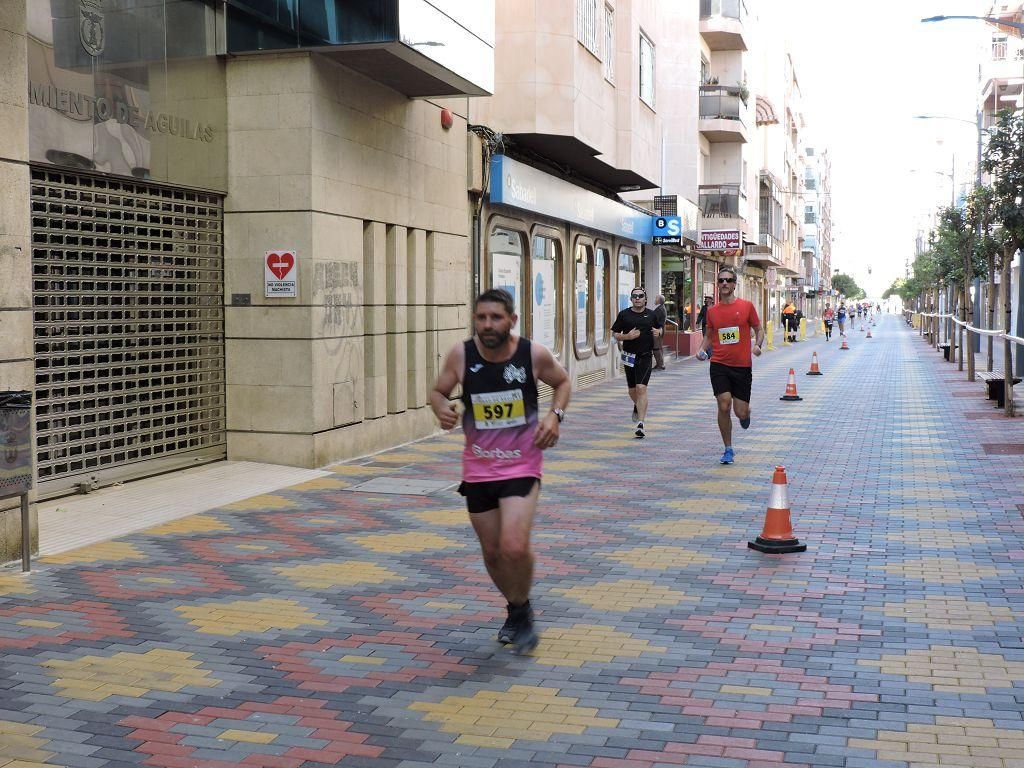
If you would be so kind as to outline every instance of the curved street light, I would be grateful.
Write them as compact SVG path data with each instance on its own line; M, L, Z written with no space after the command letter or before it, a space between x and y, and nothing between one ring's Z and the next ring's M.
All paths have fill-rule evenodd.
M956 15L951 16L943 15L938 15L921 19L922 23L947 21L948 20L982 20L991 23L1015 29L1024 35L1024 23L1003 21L997 18L988 16Z

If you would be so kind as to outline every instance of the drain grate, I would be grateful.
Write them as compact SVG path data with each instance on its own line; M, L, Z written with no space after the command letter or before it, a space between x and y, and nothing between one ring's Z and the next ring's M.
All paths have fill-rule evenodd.
M987 443L982 445L984 452L989 455L1024 455L1024 444L995 444Z
M417 479L409 479L397 477L378 477L344 489L345 491L367 493L425 496L455 488L457 482Z

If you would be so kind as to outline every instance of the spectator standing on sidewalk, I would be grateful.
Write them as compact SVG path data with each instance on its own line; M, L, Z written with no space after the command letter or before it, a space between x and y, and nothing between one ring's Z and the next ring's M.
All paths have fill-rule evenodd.
M506 621L497 634L500 642L513 644L517 653L529 653L538 643L530 597L534 560L529 541L540 490L542 471L542 451L557 444L560 424L571 396L571 379L546 347L511 333L518 319L511 294L501 289L491 289L481 294L474 303L474 337L452 347L430 396L431 406L443 430L453 429L459 416L448 396L461 383L465 445L463 453L463 481L458 490L466 499L471 522L480 542L486 570L508 603ZM551 410L541 416L538 406L537 379L553 388Z
M750 426L750 402L752 383L752 355L760 356L765 338L765 334L754 306L751 302L735 297L737 274L732 269L724 268L718 272L719 304L709 310L704 338L697 352L698 359L705 360L711 358L710 377L718 408L717 419L724 446L724 452L720 460L721 464L732 464L734 460L731 417L734 412L744 430ZM751 344L752 331L755 338L753 348Z
M703 334L705 329L706 319L708 309L713 305L713 301L711 297L705 297L704 302L698 313L696 320L696 326L699 327L701 334Z
M653 342L654 370L666 370L664 363L664 354L663 337L667 319L667 310L665 306L665 297L660 294L655 297L655 306L653 310L657 324L662 329L662 333L654 335Z

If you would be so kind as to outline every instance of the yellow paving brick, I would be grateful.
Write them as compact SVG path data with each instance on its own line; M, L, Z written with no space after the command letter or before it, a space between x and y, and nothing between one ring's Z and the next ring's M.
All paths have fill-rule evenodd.
M150 535L184 535L188 534L230 531L231 525L210 515L199 514L161 524L144 530L143 533Z
M728 685L724 685L719 689L721 693L730 693L742 695L761 696L770 696L773 691L769 688Z
M273 510L297 508L298 504L294 501L274 494L265 494L251 497L247 499L225 505L221 508L234 511Z
M417 532L386 534L378 534L352 537L353 541L374 552L398 554L434 551L449 549L463 548L467 546L462 542L432 533L421 531Z
M347 562L300 565L291 567L276 567L275 571L299 586L311 589L330 589L341 586L354 586L362 584L379 584L404 580L399 575L372 562L346 561Z
M514 743L514 739L506 738L498 738L487 736L462 735L455 739L456 743L480 747L498 749L502 750L511 748Z
M49 555L40 559L39 563L54 564L80 564L110 561L135 560L143 560L147 558L146 554L127 542L115 541L109 541L84 547L64 553L55 555Z
M277 738L277 734L269 732L259 732L240 730L226 730L216 737L220 740L225 740L248 743L261 744L268 744L272 742Z
M254 600L240 600L228 603L209 603L177 606L174 610L188 620L200 633L233 636L243 632L261 633L273 629L294 629L305 626L325 626L328 622L320 619L313 613L294 601L270 598Z
M598 609L619 612L626 612L637 609L654 608L664 605L677 605L683 602L696 602L695 598L689 596L682 592L669 589L658 585L653 582L641 580L621 580L609 582L599 582L595 584L569 588L556 588L551 591Z
M55 678L54 684L64 697L100 702L111 695L143 696L153 691L177 692L186 687L213 687L221 683L191 659L191 654L167 649L156 649L142 654L122 652L109 657L88 656L73 660L50 659L41 663Z

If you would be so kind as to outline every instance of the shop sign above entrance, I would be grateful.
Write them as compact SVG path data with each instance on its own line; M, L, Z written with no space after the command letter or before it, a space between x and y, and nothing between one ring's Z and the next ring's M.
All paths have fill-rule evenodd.
M653 227L651 241L653 245L677 245L681 244L682 234L682 218L678 216L659 216L652 218Z
M275 250L266 252L265 263L265 298L290 298L297 297L297 265L296 252L292 250Z
M650 216L622 203L597 194L502 155L495 155L491 160L490 199L492 203L505 205L555 218L599 231L639 242L650 242L652 220Z
M700 237L700 250L717 251L739 251L742 247L741 234L739 230L702 230Z

